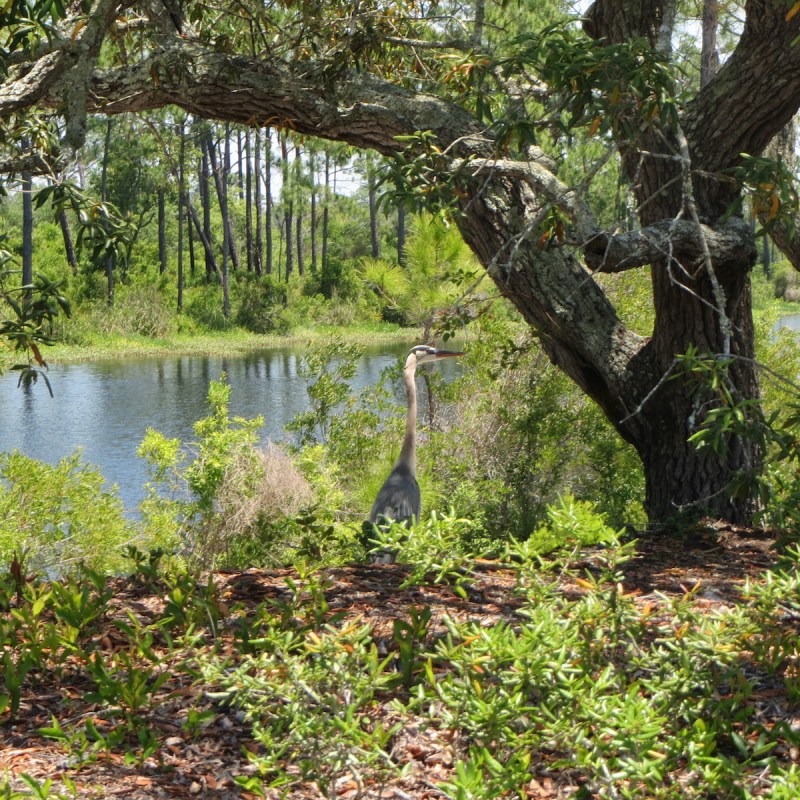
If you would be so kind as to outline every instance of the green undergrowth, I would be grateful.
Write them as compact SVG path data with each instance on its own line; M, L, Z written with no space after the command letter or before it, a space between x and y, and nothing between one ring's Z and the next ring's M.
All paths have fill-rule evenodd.
M376 585L399 572L407 589L435 584L452 598L452 609L471 599L473 622L436 618L430 605L412 601L380 642L365 617L334 610L329 603L332 576L324 570L286 571L277 592L245 603L220 589L225 576L200 575L172 565L160 552L127 551L127 577L108 579L86 568L58 582L29 577L18 560L0 577L0 725L19 734L27 725L64 751L66 768L51 782L28 773L0 777L0 798L74 797L76 782L90 782L97 764L123 760L134 774L147 764L148 776L170 773L163 756L179 742L209 741L219 717L235 718L246 745L236 779L243 796L288 796L312 784L324 797L335 797L344 780L365 797L392 796L393 786L409 794L425 777L404 748L404 730L417 730L447 753L433 783L441 796L461 800L525 797L544 782L580 798L791 798L800 791L800 774L792 757L800 743L796 715L800 694L796 621L800 606L800 552L789 552L782 568L745 586L736 605L704 603L697 588L683 595L640 598L625 591L621 568L635 554L636 542L622 543L604 528L605 543L586 550L578 539L545 557L516 542L481 560L449 546L446 531L466 522L452 521L440 525L427 551L396 536L399 568L372 567ZM480 613L481 588L502 575L515 608L498 617ZM39 695L59 698L45 722L31 712ZM167 713L181 730L169 740L157 722ZM565 524L563 507L551 524Z

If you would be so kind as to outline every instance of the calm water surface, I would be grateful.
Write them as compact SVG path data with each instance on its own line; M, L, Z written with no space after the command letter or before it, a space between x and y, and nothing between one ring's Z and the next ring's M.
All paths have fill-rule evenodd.
M143 496L143 485L147 478L146 463L135 454L148 426L185 442L193 439L193 423L208 414L206 399L209 382L226 372L231 388L230 415L251 418L262 415L266 421L259 434L263 442L285 440L284 425L308 406L305 380L297 374L302 348L262 350L232 357L183 356L113 360L51 366L48 374L55 394L52 399L41 382L28 392L17 387L17 376L8 373L0 377L0 453L16 449L29 456L52 464L82 447L85 460L99 467L108 484L116 484L127 510L133 510ZM377 382L383 369L394 364L409 350L406 344L367 348L352 384L355 390Z

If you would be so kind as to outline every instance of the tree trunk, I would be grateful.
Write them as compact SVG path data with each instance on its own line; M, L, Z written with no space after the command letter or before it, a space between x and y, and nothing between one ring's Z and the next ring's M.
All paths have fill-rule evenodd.
M230 318L230 269L229 262L232 252L228 213L228 178L230 171L230 126L226 122L225 131L223 161L225 170L223 175L219 177L219 170L215 170L215 177L217 184L219 203L222 214L224 231L223 242L222 272L223 316L226 320Z
M268 275L272 275L274 258L273 255L273 210L272 187L271 171L272 167L271 146L271 128L265 128L265 171L264 175L265 191L264 229L265 233L265 270Z
M261 204L261 140L260 129L256 128L254 132L254 166L253 170L254 184L254 205L255 209L254 232L254 248L253 255L255 274L260 277L263 273L263 236L262 232L263 214Z
M33 282L33 207L32 196L33 192L32 175L27 171L21 174L21 182L23 217L22 232L22 273L21 278L22 286L30 286Z
M185 132L184 123L182 122L176 126L179 138L178 177L178 196L177 219L178 226L177 261L177 296L176 305L178 313L183 312L184 270L184 250L183 246L186 198L185 167Z
M317 229L318 225L317 216L317 196L316 153L312 149L309 154L310 198L310 236L311 258L311 270L313 274L317 274L318 266L317 241Z
M237 130L237 181L239 192L239 197L240 201L245 201L245 190L244 173L242 167L243 157L242 159L243 150L242 131L240 127Z
M113 119L114 118L110 117L106 121L106 129L104 141L103 153L101 171L101 198L104 203L107 199L107 175ZM109 306L113 306L114 302L115 286L115 277L114 273L115 261L114 255L112 254L107 256L104 263L104 267L106 278L106 290L107 302Z
M376 259L380 257L380 249L377 208L377 197L372 156L368 154L367 159L368 206L369 210L370 230L371 252L372 257Z
M73 276L77 276L78 272L78 262L68 217L65 209L62 208L58 215L59 224L61 229L64 243L66 258L71 270Z
M208 276L216 276L221 279L221 273L217 264L212 244L206 236L204 229L204 225L199 216L187 193L186 198L186 208L195 231L203 247L205 255L206 271L206 279L209 283L212 278Z
M397 209L397 260L399 265L404 266L406 261L405 254L406 228L406 211L405 206L401 203Z
M231 181L231 123L225 123L225 130L223 156L223 168L221 176L224 196L223 224L228 243L228 251L234 271L238 271L240 267L239 255L235 240L229 200L229 185ZM239 171L242 165L239 161ZM238 175L241 179L241 171Z
M207 136L201 131L199 138L201 154L198 184L203 216L202 227L196 227L204 243L206 280L209 284L217 271L214 253L211 244L212 240L211 219L210 178L210 163L207 148Z
M222 142L223 153L221 161L217 157L216 150L210 129L207 135L206 150L208 154L211 170L214 180L223 227L223 249L227 248L227 252L234 270L239 270L238 252L234 242L232 225L229 210L227 185L230 174L230 126L226 123L226 132Z
M299 277L305 277L305 262L303 242L303 200L300 193L300 189L302 182L302 161L300 148L296 146L295 150L294 173L294 180L295 194L297 198L297 211L295 224L296 240L296 258Z
M188 208L184 208L185 213L187 237L189 257L189 273L192 280L194 280L196 273L196 260L194 240L194 227L188 214ZM186 193L186 206L188 207L189 201L188 190Z
M254 272L255 259L255 255L254 251L255 245L253 233L253 178L251 158L251 133L249 127L245 132L245 191L244 195L245 213L246 268L248 273Z
M280 141L281 145L282 192L284 200L284 231L286 247L285 276L287 283L293 272L293 203L290 179L290 172L288 158L288 145L286 133L281 133Z
M330 154L326 149L325 156L324 187L323 192L323 202L321 244L321 266L323 271L327 269L328 253L329 215L330 195Z
M702 15L702 38L700 84L702 88L709 83L716 73L719 65L719 56L717 48L717 33L719 13L719 0L703 0Z
M165 197L166 193L163 188L159 188L157 192L157 214L158 238L159 260L159 273L163 275L167 270L167 252L166 229L166 210Z

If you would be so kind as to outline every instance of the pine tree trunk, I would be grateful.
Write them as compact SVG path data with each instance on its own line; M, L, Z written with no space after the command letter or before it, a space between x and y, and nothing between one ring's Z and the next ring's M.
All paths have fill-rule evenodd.
M288 158L288 145L286 133L281 133L282 179L282 192L284 199L284 231L286 247L285 274L286 281L288 282L293 272L293 202L290 181L290 172Z
M719 65L719 56L717 48L717 33L719 13L719 0L703 0L702 13L702 37L700 83L701 87L707 85L716 73Z
M406 210L404 205L400 204L397 209L397 260L399 265L405 265L405 252L406 230Z
M187 191L186 196L186 205L185 212L188 250L189 254L189 271L190 277L194 280L196 273L196 260L194 240L194 227L188 214L189 197Z
M305 266L303 240L303 217L302 212L299 212L296 217L296 248L298 273L300 277L305 277Z
M297 211L295 223L296 241L296 258L299 277L304 277L305 273L305 264L303 240L303 203L300 193L300 188L302 181L302 161L300 148L296 146L295 150L294 173L294 182L297 198Z
M180 123L177 127L179 139L178 178L178 196L177 219L178 228L177 259L177 296L176 305L178 313L183 312L184 270L184 244L185 198L186 191L185 178L185 131L184 124Z
M253 189L251 155L251 134L249 129L247 129L244 136L245 154L245 189L244 193L245 213L245 237L246 259L246 268L248 273L254 272L254 260L253 213Z
M30 286L33 282L33 204L32 200L33 186L31 172L22 172L21 179L22 205L23 211L22 238L22 273L21 278L22 286Z
M234 270L238 270L239 266L238 252L235 246L229 210L227 185L230 173L230 125L226 124L226 132L221 144L223 149L222 158L218 159L212 136L209 130L206 146L217 195L223 227L223 249L227 248L228 255Z
M66 258L71 270L73 276L77 276L78 272L78 262L68 217L66 211L62 208L58 215L59 224L61 229L64 243Z
M230 318L230 269L229 262L232 250L230 233L228 223L228 177L230 170L230 126L226 122L225 131L223 161L225 169L224 175L218 180L217 185L220 208L222 213L224 233L223 240L222 275L223 309L223 316L226 320ZM215 175L219 175L219 171L215 169Z
M199 140L201 151L201 155L198 184L203 216L202 227L195 226L204 244L206 280L209 284L218 271L212 246L210 182L210 162L207 149L207 137L201 133Z
M329 214L330 194L330 156L326 149L325 158L324 186L323 201L321 245L321 267L323 272L327 269L328 251Z
M378 225L377 206L377 202L373 162L370 154L367 154L367 161L368 204L369 208L371 251L372 257L376 259L380 257L380 247Z
M253 201L255 210L254 229L253 264L256 275L260 277L263 273L263 239L262 228L261 185L261 140L260 129L256 128L254 134L253 154L254 158L253 173L254 183L253 187L254 191Z
M104 203L107 199L107 176L113 118L109 117L106 122L101 172L101 198ZM115 277L114 273L115 259L113 255L108 255L105 260L104 266L106 278L106 290L107 302L109 306L113 306L114 302L115 286Z
M271 146L271 129L265 128L265 171L264 175L265 189L265 203L264 220L265 242L265 268L266 274L271 275L273 272L274 259L273 254L273 208L271 171L272 167Z
M234 236L233 226L229 200L229 192L228 188L231 181L231 124L226 122L223 155L223 169L221 177L223 186L224 198L223 224L228 243L228 249L230 258L234 271L238 271L240 267L239 255Z
M310 236L311 258L311 270L313 274L317 274L318 266L317 243L317 229L318 225L317 216L317 198L316 153L312 150L309 156L309 169L311 186L310 207Z
M165 196L166 192L163 188L159 188L157 192L158 243L159 253L159 273L163 275L167 270L167 252L166 229L166 211Z

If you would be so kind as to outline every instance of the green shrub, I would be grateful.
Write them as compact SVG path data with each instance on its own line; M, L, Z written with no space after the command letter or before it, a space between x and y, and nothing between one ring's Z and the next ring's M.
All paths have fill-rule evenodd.
M441 433L434 431L418 455L421 472L428 478L435 495L446 499L461 515L481 520L490 536L502 539L510 535L525 538L546 521L548 507L567 491L580 500L592 501L614 529L646 520L641 505L643 482L641 467L634 450L620 439L598 409L555 369L535 342L508 337L514 331L504 322L486 321L480 340L471 342L463 361L463 376L443 390L443 400L451 400L449 426Z
M286 284L270 276L264 276L256 280L247 280L238 289L239 304L235 317L236 324L255 333L264 334L275 333L282 334L288 332L289 326L285 316L285 311L288 300L288 289Z
M66 457L53 467L15 452L10 454L0 454L0 561L7 563L15 553L25 550L30 567L51 574L60 574L82 563L97 571L113 571L121 565L123 547L142 538L135 525L124 518L122 502L114 489L108 489L97 467L82 462L79 452Z
M184 313L206 329L212 331L222 331L229 330L232 326L231 320L225 318L223 308L222 289L217 285L205 285L200 287L195 287L188 293L184 307Z

